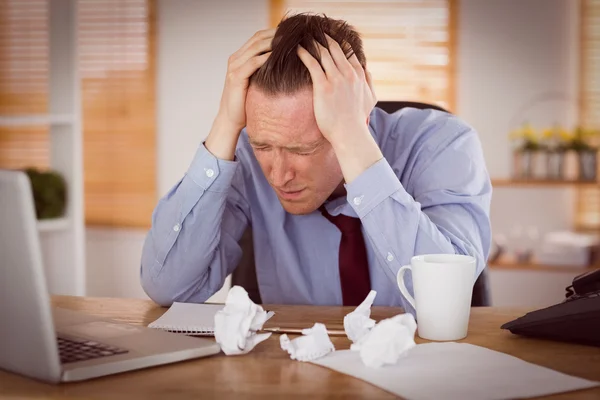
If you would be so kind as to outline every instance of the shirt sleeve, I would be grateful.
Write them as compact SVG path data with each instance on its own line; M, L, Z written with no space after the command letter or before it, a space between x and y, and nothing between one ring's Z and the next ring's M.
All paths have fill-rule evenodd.
M142 286L150 298L159 304L167 306L175 301L188 302L203 302L219 290L227 277L236 267L241 257L242 251L238 243L249 222L249 208L244 196L245 191L242 167L238 161L227 161L216 158L201 144L186 174L159 202L153 213L151 228L146 237L142 253L140 278Z
M409 264L412 256L421 254L440 253L473 255L477 261L478 276L486 265L491 239L491 229L489 215L492 188L485 164L479 140L475 131L468 126L453 123L422 127L431 139L426 139L423 145L411 150L416 155L410 162L400 161L391 163L385 158L377 162L346 186L347 199L361 220L368 239L375 250L381 270L396 286L396 275L401 266ZM404 281L412 294L412 281L409 274ZM406 310L412 309L398 291ZM405 183L400 182L399 175Z

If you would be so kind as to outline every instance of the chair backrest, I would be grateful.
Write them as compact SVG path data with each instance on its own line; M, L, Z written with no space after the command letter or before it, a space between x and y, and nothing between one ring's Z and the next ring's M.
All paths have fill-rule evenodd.
M250 225L248 227L242 236L239 242L242 249L242 257L237 267L232 274L232 285L237 285L243 287L248 293L250 299L257 304L262 304L257 278L254 253L252 229Z
M256 274L252 233L251 227L248 228L241 238L240 243L243 253L242 258L238 266L232 275L232 284L244 287L253 301L258 304L262 303ZM487 265L474 284L472 299L472 306L490 306L490 299L488 287ZM446 112L448 111L439 106L431 104L408 101L380 101L375 105L388 113L392 113L406 107L422 109L433 109Z
M379 101L375 106L389 113L392 113L401 109L409 107L409 108L426 109L432 109L441 111L448 112L448 111L441 107L433 104L424 103L420 102L408 101Z

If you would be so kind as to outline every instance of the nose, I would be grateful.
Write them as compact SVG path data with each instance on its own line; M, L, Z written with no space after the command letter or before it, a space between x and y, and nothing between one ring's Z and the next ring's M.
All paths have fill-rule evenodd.
M294 178L294 172L284 151L277 151L273 158L273 162L270 175L270 178L272 185L278 188L283 188L289 182Z

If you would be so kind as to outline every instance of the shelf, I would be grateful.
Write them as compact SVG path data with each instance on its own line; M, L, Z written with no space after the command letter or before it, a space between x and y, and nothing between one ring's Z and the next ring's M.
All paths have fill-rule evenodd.
M69 225L69 221L67 217L63 218L59 218L40 220L37 222L38 232L42 233L43 232L48 232L59 231L68 229Z
M583 266L555 265L540 264L533 261L529 263L519 263L507 257L501 257L500 260L488 263L489 268L499 270L514 270L533 271L556 272L568 272L577 275L600 267L600 266Z
M501 187L532 187L530 188L539 187L555 188L568 187L600 187L600 182L594 181L589 182L587 181L563 181L541 180L537 180L533 179L529 180L519 180L507 178L496 178L492 180L492 185L494 188Z
M75 121L71 114L65 114L45 115L33 115L11 116L0 116L0 127L32 126L41 125L66 125L71 124Z

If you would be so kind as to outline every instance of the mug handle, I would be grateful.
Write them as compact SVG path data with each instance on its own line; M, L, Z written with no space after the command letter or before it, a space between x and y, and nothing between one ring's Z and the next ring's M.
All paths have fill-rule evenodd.
M400 290L401 294L405 297L412 307L416 310L415 302L414 298L410 295L404 283L404 276L407 270L411 270L412 271L411 265L405 265L400 268L397 274L397 284Z

